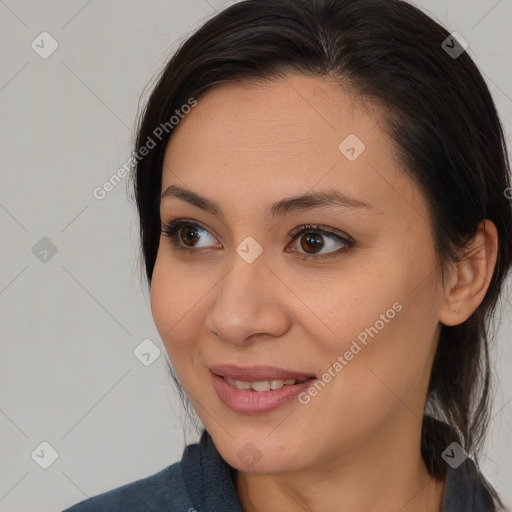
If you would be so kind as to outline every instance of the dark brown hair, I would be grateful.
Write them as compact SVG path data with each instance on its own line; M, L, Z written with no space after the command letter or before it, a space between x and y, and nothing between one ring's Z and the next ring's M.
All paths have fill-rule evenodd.
M503 129L488 87L467 50L456 56L449 53L443 43L450 35L448 31L416 7L399 0L245 0L231 6L213 17L182 43L163 70L140 117L135 150L138 154L159 127L192 98L198 99L214 86L233 81L272 80L289 72L337 80L340 86L365 102L382 108L386 128L402 170L416 182L428 201L438 267L444 284L447 265L457 261L457 254L473 236L480 221L489 218L497 227L499 239L498 257L490 285L482 302L470 317L458 326L442 326L428 391L428 405L422 428L422 455L431 474L442 479L447 468L440 454L453 441L457 441L475 460L489 423L490 397L489 329L512 258L512 208L505 191L510 189L509 164ZM158 140L155 147L138 160L134 174L134 194L140 217L141 246L149 287L158 249L161 226L159 212L164 150L173 131L169 128ZM494 490L488 485L498 507L502 506Z

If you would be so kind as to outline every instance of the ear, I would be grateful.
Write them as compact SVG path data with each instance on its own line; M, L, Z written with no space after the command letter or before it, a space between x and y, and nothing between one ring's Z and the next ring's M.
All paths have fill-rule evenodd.
M493 274L497 258L498 242L498 235L496 226L492 221L486 219L480 222L477 231L461 261L453 264L445 287L443 301L439 319L442 324L449 326L457 325L468 319L484 299Z

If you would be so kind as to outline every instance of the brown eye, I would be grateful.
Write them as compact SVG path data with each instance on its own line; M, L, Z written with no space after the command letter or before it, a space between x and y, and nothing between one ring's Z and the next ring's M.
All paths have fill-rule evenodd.
M186 246L189 245L189 241L191 246L195 246L197 242L201 235L198 234L199 230L194 227L182 227L177 230L179 240L184 242Z
M179 249L194 251L196 250L192 248L201 248L208 247L208 245L199 246L201 239L205 239L207 244L207 238L214 239L206 230L194 222L185 220L179 220L162 226L162 234L171 240L174 245Z
M299 241L300 249L291 251L285 249L286 252L296 252L302 256L309 259L320 259L334 257L340 253L348 251L356 243L348 237L313 225L305 225L295 229L289 236ZM201 253L199 249L211 247L208 243L208 237L215 242L215 238L205 229L195 222L185 219L181 219L162 225L162 235L170 239L173 245L179 250L187 251L190 253ZM325 247L326 253L320 253ZM341 245L340 249L335 248Z
M320 250L324 247L324 242L322 236L316 233L307 233L300 237L300 244L303 249L308 253L313 252L311 253L315 254L317 249Z
M345 252L355 245L349 238L328 230L322 229L317 225L307 225L294 229L289 236L299 241L300 249L298 253L306 256L310 256L310 259L319 259L333 257L337 255L341 252ZM325 248L327 249L325 254L319 253ZM336 246L342 245L341 249L336 250ZM334 250L328 250L332 248Z

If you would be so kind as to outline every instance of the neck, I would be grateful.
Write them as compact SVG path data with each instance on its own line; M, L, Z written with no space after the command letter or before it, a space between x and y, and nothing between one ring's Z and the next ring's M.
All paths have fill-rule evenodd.
M390 425L387 432L381 429L372 441L366 440L358 447L342 454L333 449L334 456L325 457L314 466L304 467L294 472L267 474L253 474L237 472L236 481L238 496L244 512L295 512L299 511L318 512L328 510L363 512L397 511L404 512L440 512L444 486L444 482L435 479L429 475L420 452L421 425L416 430L415 435L408 438L397 431L396 426ZM401 432L411 432L411 423ZM418 422L417 418L412 417L410 422Z

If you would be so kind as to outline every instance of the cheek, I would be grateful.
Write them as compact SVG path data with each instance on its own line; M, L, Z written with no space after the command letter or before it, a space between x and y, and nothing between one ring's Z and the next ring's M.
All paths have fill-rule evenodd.
M293 293L302 300L300 310L295 309L297 321L303 324L310 332L309 338L323 344L329 353L341 354L350 349L352 341L358 339L362 342L371 339L371 334L367 331L377 324L377 331L386 331L399 315L400 304L393 307L400 297L398 289L393 282L386 282L384 268L366 265L365 272L349 272L345 267L340 273L331 273L314 279L314 287L311 279L297 279L293 284Z
M202 299L204 300L209 288L197 273L193 276L180 271L179 267L175 263L166 265L159 252L153 273L150 295L151 310L156 327L173 363L181 354L194 348L198 342L200 329L204 322L200 319L203 306Z
M340 416L337 423L340 428L351 428L353 432L362 431L369 428L370 423L376 425L392 411L416 411L419 416L424 391L427 385L436 324L434 310L427 310L432 306L418 290L418 295L405 296L399 293L387 295L382 302L372 303L371 314L357 315L357 323L351 323L352 335L343 339L336 354L331 357L333 364L338 354L342 357L330 398L333 403L341 404ZM351 412L346 418L341 414L343 410Z
M407 397L428 371L434 334L437 325L436 300L432 300L431 289L432 284L427 278L419 285L419 280L413 266L382 265L381 260L378 266L367 265L364 272L352 274L350 278L333 276L329 281L321 282L313 294L305 285L296 289L297 295L302 296L310 309L309 338L316 341L316 349L321 348L324 372L330 371L336 375L333 391L342 402L347 399L366 404L389 402L389 398L395 400L393 392L402 397Z

